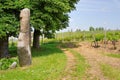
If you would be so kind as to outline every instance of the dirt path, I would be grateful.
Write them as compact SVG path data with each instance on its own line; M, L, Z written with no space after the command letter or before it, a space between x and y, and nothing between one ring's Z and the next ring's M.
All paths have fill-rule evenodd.
M73 72L75 68L76 63L75 58L72 53L67 50L63 49L62 49L66 55L67 59L67 64L64 71L64 75L62 79L60 80L71 80L73 77L71 75Z
M117 67L115 68L120 68L120 59L109 57L104 55L100 53L101 52L93 48L92 49L88 43L80 43L81 47L75 48L75 51L76 49L79 53L80 51L80 54L84 56L90 66L91 67L87 70L86 75L83 80L110 80L106 78L103 74L100 68L100 64L102 63L106 63L111 65L112 66Z

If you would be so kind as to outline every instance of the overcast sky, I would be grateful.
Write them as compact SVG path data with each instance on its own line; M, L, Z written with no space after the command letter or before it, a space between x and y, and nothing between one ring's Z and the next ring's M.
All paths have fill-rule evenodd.
M105 27L107 29L120 29L120 0L80 0L80 1L76 6L76 10L72 11L69 15L70 15L70 21L69 26L71 26L66 29L62 31L67 31L71 29L76 30L74 29L88 30L90 26L97 27Z

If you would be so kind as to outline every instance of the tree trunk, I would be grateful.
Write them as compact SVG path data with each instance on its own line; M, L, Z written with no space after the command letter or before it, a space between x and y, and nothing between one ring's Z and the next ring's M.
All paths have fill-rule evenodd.
M19 63L21 67L27 66L32 64L30 63L32 62L31 59L31 52L30 43L31 39L30 41L30 34L31 36L30 31L30 10L26 8L22 10L20 14L20 19L21 17L20 24L20 32L18 40L18 53Z
M0 58L2 58L9 57L8 44L8 37L7 37L3 39L0 39Z
M40 40L39 38L40 36L40 30L36 30L35 28L34 32L33 43L33 48L38 49L40 48L40 42L39 44Z
M116 41L114 40L112 40L112 44L114 49L116 49Z

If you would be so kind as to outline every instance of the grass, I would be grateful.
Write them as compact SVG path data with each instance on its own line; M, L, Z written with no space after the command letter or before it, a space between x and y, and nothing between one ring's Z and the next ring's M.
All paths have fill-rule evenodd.
M61 42L60 47L65 48L67 49L65 50L68 50L72 53L75 58L75 65L76 63L74 70L73 68L74 72L73 70L72 74L69 74L73 77L72 78L71 80L82 80L82 78L87 74L85 73L89 66L89 63L88 65L85 59L81 54L80 56L80 53L72 49L73 48L75 48L79 46L75 44L77 43L75 43L71 42L73 43L69 42L68 43L64 42L66 43L62 43ZM69 73L65 73L64 71L64 75L68 74Z
M10 70L1 70L0 73L0 80L60 80L60 75L63 71L66 64L66 58L64 54L61 50L56 47L58 45L55 43L50 44L46 43L47 44L42 45L40 50L38 50L32 49L32 65L30 67L26 67L22 68L18 67L16 69Z
M107 56L116 58L120 58L120 54L107 54Z
M109 80L120 80L120 69L118 69L114 68L107 64L101 64L101 69L104 75L105 76L109 78Z
M78 77L79 80L81 80L84 76L87 69L89 65L87 64L85 58L81 55L80 54L80 53L75 51L71 49L68 50L75 56L76 60L76 67L75 71L72 75L75 77Z

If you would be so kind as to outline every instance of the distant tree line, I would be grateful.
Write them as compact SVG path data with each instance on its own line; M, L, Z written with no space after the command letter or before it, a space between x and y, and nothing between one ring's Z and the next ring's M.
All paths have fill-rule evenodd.
M95 28L91 26L90 28L89 26L89 31L104 31L104 28L103 27L99 27Z

